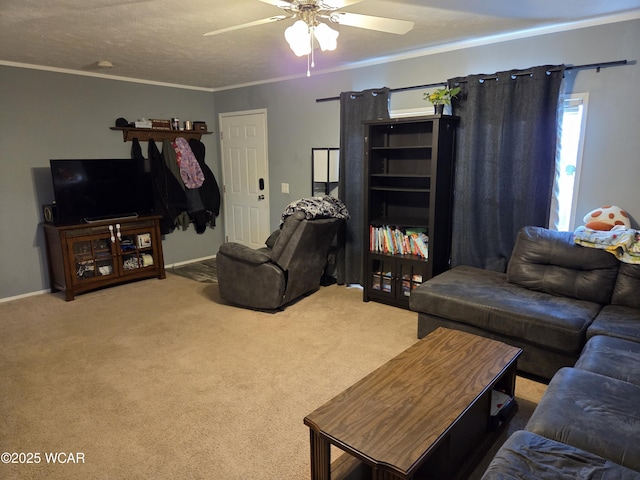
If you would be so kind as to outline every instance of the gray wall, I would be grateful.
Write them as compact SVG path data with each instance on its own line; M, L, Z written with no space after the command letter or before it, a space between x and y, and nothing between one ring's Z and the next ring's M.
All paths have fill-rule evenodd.
M276 83L214 93L217 112L239 111L255 108L266 108L268 112L270 179L271 193L271 224L276 225L281 211L288 202L310 193L311 161L311 147L337 147L339 143L339 102L315 103L316 98L336 97L341 91L360 90L385 86L396 88L440 82L453 77L547 64L586 64L623 59L633 61L633 65L602 69L599 73L594 70L571 71L566 74L567 93L589 92L589 108L582 174L577 203L577 226L585 214L596 207L613 203L625 208L635 218L634 225L640 220L640 190L636 187L640 174L638 122L640 113L640 68L635 62L640 56L640 19L460 49L353 70L349 70ZM423 107L422 90L392 94L391 104L402 108ZM290 184L290 194L279 193L282 181ZM323 54L316 56L316 64L321 68ZM305 71L306 59L300 61L301 72Z
M556 63L581 64L624 59L635 61L629 66L567 73L568 92L589 92L589 112L577 211L579 219L593 208L614 203L630 211L636 227L640 217L639 162L640 68L635 62L640 55L640 19L444 52L363 68L262 85L212 93L0 66L0 246L0 260L3 273L0 277L0 299L49 288L39 206L52 200L48 163L49 158L128 157L131 143L123 143L120 133L108 129L120 115L130 120L143 116L203 120L217 132L217 114L267 108L268 129L271 225L277 227L281 210L292 200L311 194L311 148L339 146L339 102L316 103L315 98L333 97L344 91L386 86L394 88L438 82L457 76ZM168 235L163 242L167 264L214 255L223 239L223 217L218 218L218 227L198 236L193 229ZM202 137L207 149L207 162L221 184L218 140L216 134ZM404 108L424 106L420 90L391 97ZM290 183L290 194L280 194L280 183ZM306 59L299 62L302 74L306 69ZM315 62L322 69L322 53Z
M172 88L12 67L0 66L0 244L0 263L2 270L0 277L0 299L49 289L46 253L43 239L41 205L54 200L48 161L53 158L126 158L130 156L131 142L123 143L122 133L109 130L119 116L133 121L140 117L203 120L210 126L215 122L212 92ZM199 236L192 227L185 231L177 231L166 236L163 242L166 264L215 255L223 237L222 224L210 230ZM215 135L204 135L203 142L207 147L206 161L218 179L220 175ZM148 143L141 142L145 157Z

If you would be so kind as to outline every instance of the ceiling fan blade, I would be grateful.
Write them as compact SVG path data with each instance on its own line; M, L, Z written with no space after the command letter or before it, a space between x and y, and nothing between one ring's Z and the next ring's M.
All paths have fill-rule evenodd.
M381 31L394 34L404 34L413 29L414 22L402 20L351 13L343 12L332 12L329 16L330 20L338 24L367 29Z
M294 2L294 0L258 0L264 3L270 4L280 8L290 8Z
M268 23L270 23L292 18L292 15L278 15L275 16L259 20L222 29L205 33L204 32L203 36L211 36L232 31L250 27Z
M341 8L358 3L364 0L318 0L315 2L321 6L327 6L334 9ZM296 4L295 0L260 0L258 1L276 6L280 8L289 8Z
M330 6L332 8L341 8L362 2L364 0L321 0L320 3ZM263 1L265 0L260 0Z

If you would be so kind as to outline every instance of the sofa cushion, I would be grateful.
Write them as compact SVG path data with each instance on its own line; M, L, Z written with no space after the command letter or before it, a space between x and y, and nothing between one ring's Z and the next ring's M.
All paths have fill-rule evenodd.
M597 335L606 335L640 342L640 309L617 305L606 305L599 313L592 324L588 327L587 339Z
M546 391L527 424L526 429L537 434L590 452L629 468L640 471L640 442L638 442L638 425L640 425L640 386L594 373L574 368L562 368L551 380Z
M500 448L483 475L482 480L562 480L586 479L597 480L640 480L640 474L592 453L525 431L520 430L511 435Z
M435 277L413 290L410 296L410 306L412 310L475 326L502 335L525 340L530 343L561 352L580 352L585 341L587 328L601 308L599 304L549 294L524 288L507 281L506 274L467 266L458 266Z
M613 292L611 304L615 304L640 309L640 265L634 264L621 263L619 269L617 278Z
M562 296L604 304L609 304L616 280L619 262L614 256L605 251L582 247L573 243L573 234L569 232L559 232L539 227L527 226L519 231L507 271L508 281L529 289Z
M589 339L574 367L640 385L640 343L613 337L602 335L598 335Z

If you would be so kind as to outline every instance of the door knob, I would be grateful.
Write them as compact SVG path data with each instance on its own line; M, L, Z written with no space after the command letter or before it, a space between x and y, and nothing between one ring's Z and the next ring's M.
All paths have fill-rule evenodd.
M263 200L265 199L265 195L259 195L258 198L258 200Z

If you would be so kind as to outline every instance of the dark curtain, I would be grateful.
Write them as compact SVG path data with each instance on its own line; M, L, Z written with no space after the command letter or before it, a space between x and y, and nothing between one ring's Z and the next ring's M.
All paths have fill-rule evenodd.
M390 90L385 88L367 90L360 92L341 92L340 97L340 118L341 122L340 145L340 164L339 197L345 204L351 216L345 227L339 234L337 262L337 283L342 284L362 284L363 237L364 223L363 203L364 195L364 121L389 118L388 107Z
M555 168L558 109L564 66L540 66L525 70L512 70L490 75L475 75L449 80L449 87L459 85L462 89L453 103L453 113L461 118L458 132L452 234L453 235L451 266L468 265L495 271L505 271L519 229L525 225L547 226L552 196Z

